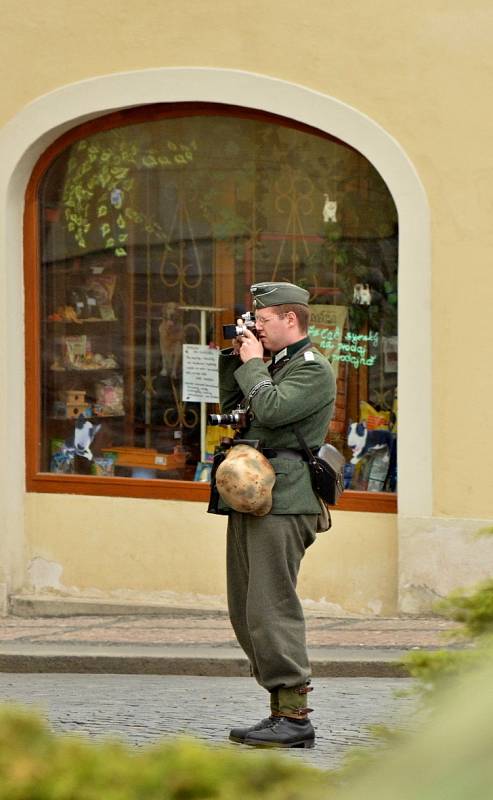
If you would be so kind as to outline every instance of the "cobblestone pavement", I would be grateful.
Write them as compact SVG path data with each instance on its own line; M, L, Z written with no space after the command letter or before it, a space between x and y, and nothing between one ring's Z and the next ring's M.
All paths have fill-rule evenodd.
M266 694L252 679L172 676L46 674L0 674L0 702L16 702L40 708L57 732L79 732L94 738L116 736L136 745L150 744L161 738L186 734L215 745L226 744L230 726L254 723L266 715ZM316 710L311 718L317 731L317 743L315 749L282 751L283 757L298 759L323 769L337 766L349 748L372 742L367 726L377 723L416 725L416 699L412 697L395 697L395 691L411 687L412 681L405 679L331 679L316 679L311 697ZM229 744L247 755L253 748Z
M237 645L228 617L222 612L213 612L209 615L191 613L184 615L134 615L51 617L24 618L18 617L0 618L0 643L13 643L38 645L56 643L78 643L86 645L108 644L117 646L130 644L142 646L207 644L216 647ZM443 633L454 627L453 623L439 618L380 618L362 619L322 617L306 613L308 647L368 647L406 649L420 647L431 648L444 646Z

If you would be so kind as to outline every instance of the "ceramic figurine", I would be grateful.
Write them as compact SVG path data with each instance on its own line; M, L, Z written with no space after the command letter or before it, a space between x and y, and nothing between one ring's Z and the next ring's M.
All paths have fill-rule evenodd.
M332 222L336 223L337 219L336 217L337 211L337 202L330 199L328 194L324 193L325 202L323 208L323 220L325 223Z

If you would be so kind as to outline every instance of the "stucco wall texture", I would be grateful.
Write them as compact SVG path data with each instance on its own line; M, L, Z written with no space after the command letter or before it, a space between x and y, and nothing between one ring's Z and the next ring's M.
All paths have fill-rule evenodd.
M440 515L489 517L493 502L485 484L490 456L484 440L484 422L492 417L493 374L484 358L491 337L490 314L484 312L492 298L490 256L492 244L493 109L489 100L493 76L492 44L493 8L490 2L443 0L364 3L352 0L340 5L318 0L273 2L269 0L190 0L185 4L122 0L117 4L92 0L82 4L53 0L44 2L1 0L3 82L0 122L5 122L30 101L62 85L107 73L162 66L204 66L239 69L266 74L329 94L369 115L401 143L418 171L429 198L433 224L433 388L434 512ZM459 442L467 439L467 459Z
M432 218L433 516L481 520L493 517L490 470L491 452L486 433L492 426L493 373L490 368L492 295L491 250L493 243L493 112L490 100L493 81L493 6L490 1L426 0L374 0L370 3L348 0L343 4L330 4L323 0L190 0L185 4L148 0L130 1L86 0L85 4L55 0L45 2L0 0L0 29L3 73L0 125L4 125L29 102L63 85L106 74L158 67L191 66L245 70L300 84L334 97L368 115L400 143L415 167L428 195ZM395 606L396 519L382 520L382 515L350 514L344 522L339 514L340 530L349 533L345 542L338 536L322 544L332 584L341 585L340 597L352 607L369 608L375 597L384 613ZM63 513L73 516L77 510L95 518L105 503L112 503L110 548L117 548L117 532L132 536L126 513L130 507L137 517L152 505L142 501L124 501L116 513L114 499L71 498L70 511L67 498L32 496L26 506L27 555L56 560L63 551L61 530L52 526L54 512L63 526ZM356 551L360 558L374 546L372 566L366 573L367 586L358 601L346 597L343 580L329 564L344 556L348 570ZM198 581L204 592L214 593L223 580L221 568L212 567L222 555L223 536L212 543L200 540L205 562L213 572L213 582ZM73 550L64 563L66 584L98 584L110 590L101 575L77 576ZM218 521L202 522L198 504L181 504L191 507L189 529L218 532ZM323 597L327 571L320 578L312 571L313 583L301 582L307 593ZM154 532L160 530L159 514L171 514L172 504L163 512L154 507L149 522ZM141 565L140 575L152 574L148 587L157 585L151 562ZM180 575L180 555L170 552L174 575ZM128 559L118 580L132 582ZM363 541L368 530L374 530L373 541Z

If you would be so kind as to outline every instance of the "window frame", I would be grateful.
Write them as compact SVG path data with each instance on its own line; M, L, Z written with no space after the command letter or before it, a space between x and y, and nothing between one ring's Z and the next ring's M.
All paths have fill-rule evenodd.
M27 492L177 500L196 502L208 502L210 484L191 481L73 475L63 475L40 471L41 433L41 319L40 220L39 191L43 178L54 160L62 151L79 140L96 133L141 122L186 116L233 116L274 123L336 141L351 149L350 145L317 128L272 113L219 103L185 102L154 104L110 113L76 126L64 134L51 144L38 160L31 174L25 193L24 222L25 355L26 381L25 434L26 486ZM397 493L345 490L337 506L337 510L383 513L397 513Z

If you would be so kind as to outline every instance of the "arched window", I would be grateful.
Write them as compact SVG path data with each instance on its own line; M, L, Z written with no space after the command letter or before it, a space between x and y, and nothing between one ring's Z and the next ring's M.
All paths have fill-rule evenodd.
M28 489L37 490L205 500L212 453L225 429L207 424L207 414L217 410L216 347L226 346L222 328L249 310L249 285L260 280L289 280L310 290L312 342L333 362L339 391L329 439L346 455L348 488L340 507L395 511L396 507L397 365L397 212L389 190L370 162L354 149L322 132L280 117L224 105L184 104L147 107L113 114L78 127L59 139L41 158L31 178L26 197L27 395L27 441Z

